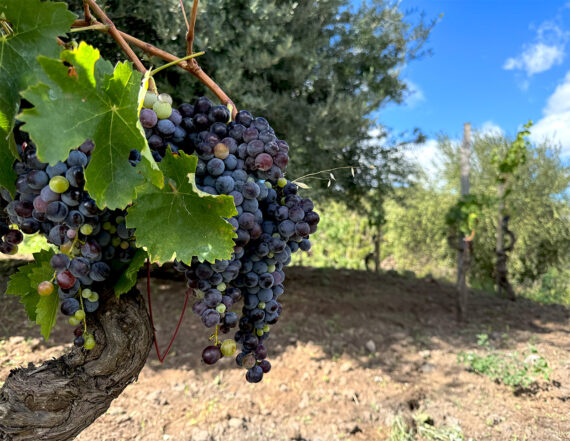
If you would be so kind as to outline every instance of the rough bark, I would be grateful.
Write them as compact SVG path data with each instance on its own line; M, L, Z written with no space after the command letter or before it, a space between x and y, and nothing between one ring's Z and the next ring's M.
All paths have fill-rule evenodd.
M73 347L71 352L57 359L48 361L40 366L31 365L11 371L0 392L0 440L13 441L65 441L73 439L108 409L112 401L131 383L136 380L145 363L152 344L152 332L148 315L143 299L136 289L116 300L112 295L103 303L95 317L88 322L89 331L95 335L97 345L91 352Z
M381 227L378 227L378 231L374 238L375 251L374 252L374 262L375 272L378 273L380 272L380 250L382 233L381 231Z
M508 299L514 301L516 300L516 295L512 286L508 278L508 270L507 263L508 257L507 253L513 250L516 238L513 232L509 230L508 224L509 220L509 216L503 216L499 223L499 227L497 230L497 248L496 253L497 257L496 268L496 281L498 293L501 296L503 289ZM509 237L510 241L508 245L505 244L505 235ZM499 212L501 216L504 206L503 205Z
M466 280L467 276L472 260L473 244L471 240L464 240L464 244L460 254L461 258L458 275L457 286L458 293L457 302L457 319L461 322L465 320L467 311L468 290Z

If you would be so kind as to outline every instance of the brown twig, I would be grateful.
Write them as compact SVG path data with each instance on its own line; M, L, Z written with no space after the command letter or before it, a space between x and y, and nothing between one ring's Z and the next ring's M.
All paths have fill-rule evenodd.
M95 0L84 0L93 10L95 14L102 20L104 24L108 26L108 31L128 57L134 64L138 71L144 74L147 70L144 66L141 61L128 44L118 30L114 24L96 2Z
M183 0L180 0L180 5L181 9L186 25L187 31L191 30L190 29L190 27L185 10L184 3L183 5Z
M186 36L187 44L187 55L191 55L193 52L193 44L195 32L195 26L197 15L199 0L193 0L193 5L191 13L190 25ZM194 60L194 64L198 64L195 62Z
M211 78L201 69L197 63L192 63L193 59L180 62L177 66L187 71L193 75L215 94L222 104L228 106L229 104L232 108L232 119L237 115L237 109L234 103L215 81ZM124 32L118 30L118 32L123 39L144 51L144 52L168 62L179 60L179 58L167 52ZM72 28L83 27L88 25L85 20L76 20L73 25ZM100 32L108 32L103 29L94 29ZM99 24L97 21L91 24Z
M91 23L93 20L93 18L91 14L89 5L86 0L83 0L84 14L84 18L86 22Z

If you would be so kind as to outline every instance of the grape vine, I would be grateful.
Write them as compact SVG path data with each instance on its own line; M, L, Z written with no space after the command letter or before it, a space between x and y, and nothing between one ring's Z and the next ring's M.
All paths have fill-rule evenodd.
M257 383L271 369L266 342L283 309L278 299L284 292L285 269L293 252L310 250L309 236L316 231L319 218L310 199L299 196L297 185L284 176L289 160L289 144L279 139L267 120L244 110L238 112L234 104L191 58L182 60L162 52L162 57L187 69L208 86L223 103L218 106L205 97L175 106L172 97L156 90L150 74L127 44L137 40L118 31L94 0L85 0L85 21L77 20L62 4L35 0L6 0L0 7L3 33L1 42L6 54L0 65L7 73L0 80L0 94L2 124L0 186L0 253L15 254L25 235L42 234L51 246L12 276L6 294L20 296L29 318L39 324L46 340L55 324L58 310L69 318L75 346L90 351L98 344L96 335L89 331L89 321L101 303L127 292L135 285L137 271L147 259L161 264L174 259L174 267L185 275L188 295L195 298L192 309L212 335L206 335L202 361L214 365L220 358L236 356L248 382ZM55 40L81 25L111 34L137 68L127 61L114 67L85 42ZM188 53L192 55L193 28L188 31ZM15 67L25 58L26 76ZM143 42L145 51L161 52ZM91 15L91 11L103 21L98 23ZM236 327L235 335L223 337ZM36 28L40 16L43 28Z

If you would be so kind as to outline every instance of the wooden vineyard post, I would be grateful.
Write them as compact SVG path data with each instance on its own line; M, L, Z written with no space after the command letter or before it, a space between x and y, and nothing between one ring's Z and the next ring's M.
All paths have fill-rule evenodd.
M458 247L459 251L458 256L457 286L458 294L457 302L458 320L463 321L465 317L467 305L467 293L468 295L466 280L468 270L471 262L472 242L459 234L459 242ZM461 188L460 189L462 198L470 193L470 166L471 144L471 127L470 123L465 123L464 128L463 141L461 146L460 167L461 174L460 181Z

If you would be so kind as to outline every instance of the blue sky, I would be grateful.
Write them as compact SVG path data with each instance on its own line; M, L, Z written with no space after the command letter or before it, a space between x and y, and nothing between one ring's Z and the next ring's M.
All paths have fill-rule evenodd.
M399 133L417 126L424 131L430 140L418 155L432 157L435 136L442 132L453 138L461 138L463 122L471 122L474 129L489 130L500 130L509 135L515 134L518 128L531 118L535 123L532 136L534 141L549 136L562 144L565 156L570 157L570 2L544 0L401 0L402 10L423 10L429 19L444 14L433 30L427 46L433 50L433 55L413 62L403 68L402 77L409 81L412 92L403 106L392 105L380 110L378 117L381 123Z

